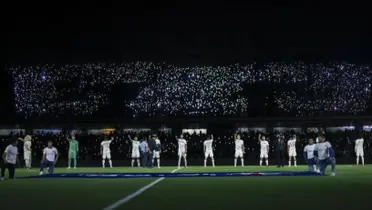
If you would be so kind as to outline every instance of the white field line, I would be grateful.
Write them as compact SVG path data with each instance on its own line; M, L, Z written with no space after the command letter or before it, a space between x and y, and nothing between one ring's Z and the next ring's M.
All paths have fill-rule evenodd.
M162 177L158 179L143 187L131 194L127 196L104 208L101 210L113 210L126 203L130 201L136 197L140 195L144 192L165 179L165 177ZM174 173L180 169L180 168L174 170L170 173Z

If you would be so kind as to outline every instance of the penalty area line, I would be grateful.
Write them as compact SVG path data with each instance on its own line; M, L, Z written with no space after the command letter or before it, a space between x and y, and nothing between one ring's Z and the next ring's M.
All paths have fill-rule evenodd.
M108 206L102 209L103 210L113 210L126 203L130 201L136 197L140 195L144 192L165 179L165 177L162 177L158 179L145 186L141 188L135 192L123 198ZM174 173L177 171L181 169L182 168L178 168L170 172L173 173Z

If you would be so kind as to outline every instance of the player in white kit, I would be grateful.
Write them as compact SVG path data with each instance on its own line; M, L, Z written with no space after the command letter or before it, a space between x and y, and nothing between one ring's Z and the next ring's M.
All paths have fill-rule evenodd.
M359 165L359 157L361 160L363 166L364 164L364 146L363 148L364 140L362 136L361 137L355 140L355 145L356 161L356 165Z
M106 136L105 138L101 143L101 147L102 163L102 167L105 168L105 163L106 159L108 160L110 168L113 168L111 158L111 154L110 145L114 139L108 140Z
M181 166L181 161L183 157L184 160L184 164L186 168L187 166L187 142L181 134L179 139L176 135L176 138L178 142L178 168L182 167Z
M267 167L268 165L268 161L269 147L269 143L266 139L265 137L261 137L261 134L259 134L260 153L260 166L262 166L263 159L265 159L266 165Z
M32 148L31 150L32 142L32 137L30 135L26 135L23 139L21 138L19 138L19 140L24 142L23 150L24 152L25 168L29 170L30 168L31 170L32 154Z
M234 137L235 143L235 153L234 164L235 168L237 165L237 161L239 157L241 161L241 164L244 168L244 152L245 154L244 142L241 138L240 135L236 135L236 133Z
M204 167L206 167L207 163L208 156L209 157L211 158L212 166L215 167L215 164L213 150L213 135L210 135L210 138L209 138L203 142L203 151L205 156L204 163Z
M158 169L159 167L160 169L160 162L161 146L161 142L159 138L155 135L156 149L153 155L153 165L156 158L157 162Z
M291 167L291 161L293 160L295 168L296 166L297 168L296 155L297 157L296 148L296 136L295 136L290 139L289 139L287 143L288 147L287 150L288 148L289 163L289 167Z
M331 165L331 176L335 176L335 171L336 163L335 154L334 150L329 142L325 140L325 138L324 134L320 134L319 137L319 143L316 144L314 151L314 156L318 158L319 169L321 174L324 175L326 170L327 165Z
M49 174L53 174L54 172L54 167L56 163L58 160L58 152L57 150L53 145L52 141L50 141L49 140L48 145L45 149L44 147L42 159L40 167L40 175L43 175L44 173L44 167L47 166L48 168L48 172Z
M304 159L307 161L308 165L308 169L310 172L314 172L316 162L315 161L314 152L316 144L315 146L313 139L309 139L309 143L305 146L304 151L303 149Z
M137 161L137 164L139 168L140 166L140 141L138 141L138 137L136 136L133 140L129 134L128 137L129 139L132 143L132 150L131 157L132 159L131 163L131 167L135 167L134 166L135 161Z

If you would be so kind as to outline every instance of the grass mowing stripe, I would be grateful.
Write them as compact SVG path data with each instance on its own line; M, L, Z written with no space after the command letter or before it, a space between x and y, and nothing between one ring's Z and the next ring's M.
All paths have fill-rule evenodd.
M166 178L162 177L141 188L135 192L121 199L107 207L101 210L113 210L122 205L128 202L134 198L140 195L144 192L152 187ZM174 173L180 169L182 168L179 168L174 170L170 173Z

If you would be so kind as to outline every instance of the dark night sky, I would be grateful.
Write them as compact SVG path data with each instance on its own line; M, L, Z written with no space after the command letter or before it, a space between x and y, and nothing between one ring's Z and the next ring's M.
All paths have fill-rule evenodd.
M296 6L276 5L219 5L215 3L192 5L182 5L178 4L153 6L147 5L90 5L78 5L73 9L58 8L43 9L42 5L32 5L35 9L26 6L9 16L3 28L5 33L5 65L49 63L77 63L91 61L115 61L138 60L166 61L184 64L219 64L241 62L283 60L300 60L313 61L346 60L354 62L369 62L372 48L370 26L371 17L368 5L355 7L340 3L329 5L315 5L300 3ZM11 86L6 75L1 75L2 93L0 107L0 116L10 116Z

